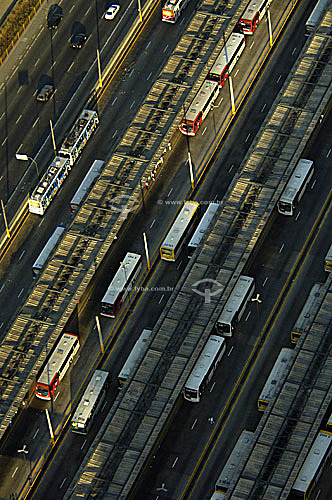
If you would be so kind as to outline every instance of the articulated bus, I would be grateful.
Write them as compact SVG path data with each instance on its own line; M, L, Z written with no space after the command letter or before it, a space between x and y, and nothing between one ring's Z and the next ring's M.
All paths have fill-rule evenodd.
M232 336L235 328L237 324L240 320L245 310L245 309L253 294L255 289L255 283L254 278L246 276L240 276L237 281L230 295L225 304L221 313L216 322L216 329L219 334L226 336Z
M304 500L308 500L310 497L313 489L319 479L325 464L330 456L332 449L331 445L332 441L332 433L320 430L313 443L299 472L291 491L292 495L292 498L298 498Z
M79 349L80 345L77 335L68 333L64 333L58 341L55 347L51 352L46 361L40 374L37 379L35 386L35 393L38 398L46 400L51 400L61 380L65 375Z
M102 168L105 162L101 160L95 160L87 173L79 187L70 202L70 209L73 214L77 210L82 202L85 197L89 191L93 182L99 175Z
M76 433L87 434L106 396L106 394L110 381L109 372L96 369L81 399L71 420L71 430Z
M282 348L277 359L263 388L258 399L258 410L265 411L278 392L281 386L280 384L286 372L289 362L293 356L293 349L287 348Z
M305 25L305 35L307 36L311 34L315 29L319 23L324 14L325 10L330 3L330 0L318 0Z
M148 344L148 340L150 336L152 331L148 329L144 329L141 334L139 338L136 342L127 359L120 372L118 376L118 382L119 388L122 388L125 383L132 372L134 368L137 364L140 357L142 356L146 349Z
M133 286L137 279L142 267L142 259L141 255L130 252L128 252L125 257L123 263L122 261L104 296L101 303L101 315L102 315L114 318L117 314L122 304L131 291Z
M99 120L97 112L92 110L84 109L73 125L63 142L59 152L60 157L69 159L71 167L76 160L89 139L99 124Z
M161 259L174 262L181 252L183 246L188 240L197 226L200 206L199 203L191 201L186 201L172 226L169 231L160 248Z
M253 35L256 29L263 17L266 11L269 7L273 0L251 0L239 20L237 26L240 31L245 35Z
M314 171L314 166L313 161L306 159L300 159L289 179L282 193L278 202L278 210L280 214L293 216L295 207L302 197L307 186L312 178Z
M221 88L224 84L227 78L233 69L241 55L245 47L245 35L238 33L233 33L228 39L215 61L207 76L206 80L218 82L218 83Z
M199 402L204 389L211 379L226 349L226 342L224 338L217 335L211 335L207 341L192 370L187 380L183 389L183 398L191 402Z
M330 272L332 271L332 245L331 245L325 257L324 262L324 267L325 271Z
M202 218L189 243L187 248L188 254L188 258L191 258L197 248L202 240L213 218L216 213L219 206L217 203L211 203L208 207Z
M59 224L56 228L39 255L34 263L32 267L33 277L37 277L41 272L43 268L51 253L55 247L60 237L65 230L65 226Z
M314 317L318 310L321 300L320 296L321 294L321 289L323 285L319 283L314 284L306 301L291 331L291 343L297 343L302 334L307 332L311 325Z
M254 432L243 430L240 435L219 476L216 482L215 487L216 492L226 494L229 488L234 476L236 476L239 470L240 465L243 458L246 454L250 447L253 442Z
M177 22L176 21L187 4L189 0L167 0L162 9L162 21L173 23Z
M200 125L210 110L213 103L219 94L220 88L218 82L210 81L205 81L202 85L190 105L180 123L180 130L183 134L193 136L197 133Z

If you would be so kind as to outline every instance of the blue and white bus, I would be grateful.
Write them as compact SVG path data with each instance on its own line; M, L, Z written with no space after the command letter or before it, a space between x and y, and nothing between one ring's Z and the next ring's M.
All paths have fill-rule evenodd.
M32 267L33 276L35 277L40 274L43 268L51 253L55 247L60 237L63 233L65 229L65 225L60 225L56 227L56 228L39 255L34 263Z

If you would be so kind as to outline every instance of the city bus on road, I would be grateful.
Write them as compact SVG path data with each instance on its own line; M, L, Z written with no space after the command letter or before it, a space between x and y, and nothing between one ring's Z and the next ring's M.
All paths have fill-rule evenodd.
M125 257L123 262L121 262L119 267L106 292L101 302L101 315L102 315L114 318L117 314L122 304L132 289L142 268L142 258L139 254L128 252Z
M255 289L255 283L254 278L241 275L238 279L216 322L216 329L219 334L225 336L232 336L235 328L237 324L240 320L245 310L245 309L253 294Z
M160 248L160 253L161 259L174 262L181 252L183 245L187 243L188 239L190 238L197 225L200 211L200 206L198 202L190 201L186 201L170 229Z
M95 370L95 371L89 382L87 387L77 407L71 420L71 430L76 433L87 434L102 404L105 399L107 390L110 382L109 372L101 370Z
M70 202L70 209L73 214L79 207L90 189L92 184L99 175L102 168L105 162L101 160L95 160L87 173L79 187Z
M236 476L239 470L240 465L243 458L246 454L251 444L254 440L254 432L249 431L244 429L241 433L223 468L217 479L215 486L215 492L226 494L229 488L234 476Z
M213 218L217 211L219 204L215 203L210 203L207 209L197 227L188 245L187 252L188 250L188 258L191 258L197 248L202 240Z
M291 490L292 498L298 498L304 500L308 500L314 487L318 481L322 472L323 468L327 461L331 453L332 449L331 445L332 441L332 434L331 432L320 430L312 445L300 470Z
M292 216L294 213L295 208L297 204L301 199L314 173L314 166L313 161L306 159L300 159L289 179L282 193L278 202L278 210L280 214Z
M144 329L141 334L139 338L135 344L129 355L118 376L118 382L119 388L122 388L125 383L132 372L134 368L137 364L139 359L145 351L147 347L149 338L151 334L151 330L147 329Z
M291 331L291 343L297 343L302 334L306 333L309 329L318 310L321 302L321 296L323 284L319 283L315 283L312 288L308 297Z
M97 112L93 110L84 109L72 126L64 140L59 151L59 156L68 159L72 167L73 165L85 146L87 142L99 124L99 120Z
M187 4L189 0L167 0L163 7L162 8L162 21L173 23L177 22L176 21Z
M36 278L41 272L43 268L51 253L55 247L60 237L65 230L65 226L59 224L56 228L47 242L39 255L34 263L32 267L33 277Z
M222 87L239 59L245 47L245 35L238 33L234 33L230 35L230 36L216 59L207 76L206 80L218 82L219 86Z
M325 271L330 272L332 271L332 245L331 245L325 257L324 262L324 267Z
M255 31L263 17L266 11L269 7L273 0L251 0L239 20L237 26L240 31L245 35L253 35Z
M217 335L211 335L207 341L192 370L187 380L183 389L183 396L187 401L194 402L199 402L204 389L211 379L226 349L226 342L224 338Z
M293 356L293 349L287 348L282 348L276 361L271 371L269 376L266 381L258 399L258 410L265 411L269 405L276 395L281 386L280 384L287 370L288 364Z
M212 105L219 93L220 87L218 82L206 80L202 85L193 99L180 123L180 130L183 134L193 136L196 134L202 122L210 110Z
M307 21L305 25L305 35L307 36L311 34L316 28L318 24L322 18L325 10L330 3L330 0L318 0Z
M75 356L79 349L80 345L77 335L69 333L63 333L61 336L45 362L41 372L37 379L35 386L35 391L36 397L46 400L51 400L60 382L65 375L70 366L73 361Z

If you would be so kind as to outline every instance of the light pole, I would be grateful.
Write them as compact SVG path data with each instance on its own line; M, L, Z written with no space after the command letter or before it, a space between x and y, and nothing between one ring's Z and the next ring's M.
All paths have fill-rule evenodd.
M39 180L39 169L36 161L32 158L24 154L22 154L16 153L16 159L19 160L27 161L30 160L34 163L36 168L38 178Z
M28 480L30 487L31 485L31 462L32 461L28 460L27 456L29 452L27 449L26 444L24 444L22 449L16 451L19 453L23 453L24 459L25 462L29 461L29 467Z

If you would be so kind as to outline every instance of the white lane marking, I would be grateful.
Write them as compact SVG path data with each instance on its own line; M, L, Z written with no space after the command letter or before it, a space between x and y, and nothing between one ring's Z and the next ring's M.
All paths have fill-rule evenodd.
M23 143L21 143L21 144L17 150L16 153L18 153L22 147L23 145Z
M169 45L167 43L163 51L165 53L167 50Z
M262 285L264 287L269 278L267 277L266 277Z
M44 219L43 217L38 225L38 227L40 227L44 220Z
M254 40L250 46L250 48L251 50L254 45Z
M173 463L172 468L174 468L178 460L178 458L177 456Z
M87 10L84 15L84 17L87 16L87 15L91 9L91 5Z
M0 289L0 294L5 286L5 283L3 283Z
M39 431L39 428L37 428L37 429L34 435L33 434L33 438L34 440L37 435Z
M129 74L129 79L131 77L135 69L134 67Z
M237 75L239 71L239 69L237 69L237 70L233 76L234 79Z
M23 250L19 258L20 261L24 255L26 251L27 250Z
M317 181L316 179L315 179L312 184L311 189L313 189Z
M159 305L160 304L164 297L164 294L163 294L159 301Z
M229 357L234 348L234 347L233 345L228 353L228 357Z
M6 142L7 140L7 136L2 143L2 145L3 147Z
M231 172L234 167L234 164L232 164L229 169L228 172Z
M326 156L328 158L331 152L331 150L330 148Z
M118 130L116 129L117 130L113 133L112 138L114 138L117 134Z
M277 79L276 83L280 83L279 82L282 77L282 75L279 75L278 79Z
M295 218L296 222L297 221L301 213L301 211L299 211Z
M17 297L19 298L23 292L24 290L24 289L23 287Z
M130 108L131 110L133 106L134 106L135 102L135 101L136 100L134 100L131 105Z
M261 111L262 112L263 112L266 106L266 103L265 103L262 108Z
M247 321L251 313L251 311L249 311L247 317L246 315L245 321Z
M249 140L250 134L251 133L249 133L246 138L245 142L247 142Z
M155 219L154 219L151 224L150 227L151 228L152 228L155 222Z
M33 126L34 128L39 120L39 117L38 117L33 124L32 128Z
M191 427L191 430L194 428L197 422L197 418L196 418L193 423Z
M3 112L0 118L1 121L5 113Z
M55 402L58 397L60 393L61 392L58 392L55 397L54 400Z
M74 9L75 5L74 3L73 5L70 9L69 12L70 12Z
M151 43L151 40L147 43L146 48L147 49L148 49Z
M112 107L115 103L118 97L116 96L113 100L111 104Z
M1 329L4 323L3 321L0 326L0 330Z
M205 133L207 129L207 127L205 127L204 130L203 130L201 135L203 136Z
M17 466L14 471L11 477L13 478L18 469L18 466Z
M61 489L65 482L67 478L64 478L60 486L60 490Z
M215 386L215 382L214 381L209 392L211 393L213 390Z
M167 196L168 198L173 190L173 187L172 187L169 192Z
M152 72L150 72L150 73L146 79L147 80L149 80L151 78L152 74Z
M80 449L82 450L85 445L87 440L85 440L82 445Z
M69 67L67 71L67 73L68 71L69 73L72 68L74 64L74 62L73 60Z
M22 88L22 86L20 86L17 92L17 93L21 92Z
M40 60L40 58L38 58L35 62L34 66L36 66Z
M177 267L177 271L181 265L182 261L183 260L181 260L178 265Z
M296 47L295 47L292 52L292 55L294 55L297 49Z
M278 252L279 253L281 253L283 250L285 244L283 243L280 248Z

